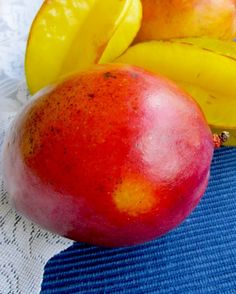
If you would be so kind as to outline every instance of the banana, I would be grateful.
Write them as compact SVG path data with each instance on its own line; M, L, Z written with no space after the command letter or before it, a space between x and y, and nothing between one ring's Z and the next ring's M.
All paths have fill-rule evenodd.
M119 63L127 63L142 67L155 73L159 73L175 81L199 103L213 132L217 132L228 131L230 134L230 138L225 145L231 145L236 146L236 43L230 41L226 41L204 38L190 38L186 39L177 39L166 41L153 41L140 43L129 48L124 54L117 58L114 62Z
M85 70L91 65L95 63L105 63L111 61L127 49L135 36L141 24L142 8L140 0L82 0L78 1L70 0L66 1L62 0L49 0L44 2L32 24L27 45L25 61L25 69L28 86L32 94L47 85L54 83L59 77L64 76L74 71L80 71Z

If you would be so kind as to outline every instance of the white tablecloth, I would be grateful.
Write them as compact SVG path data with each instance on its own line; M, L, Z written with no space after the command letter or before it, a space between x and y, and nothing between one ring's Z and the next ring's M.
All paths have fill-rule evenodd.
M40 292L40 287L42 280L44 267L48 259L65 248L72 244L72 241L57 236L43 230L15 212L8 203L8 197L2 181L1 164L0 160L0 294L36 294ZM30 98L24 80L24 55L26 42L29 28L35 14L43 1L41 0L0 0L0 153L5 132L11 120L24 103Z

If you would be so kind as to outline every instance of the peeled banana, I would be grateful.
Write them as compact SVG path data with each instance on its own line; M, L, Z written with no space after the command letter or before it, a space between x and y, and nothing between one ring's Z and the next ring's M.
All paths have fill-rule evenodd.
M161 74L173 80L189 93L199 104L204 112L209 124L214 132L228 131L230 134L230 138L225 145L236 145L236 43L232 41L226 41L204 38L189 38L187 39L177 39L166 41L153 41L140 43L131 47L121 56L114 61L120 63L127 63L142 67L153 72Z

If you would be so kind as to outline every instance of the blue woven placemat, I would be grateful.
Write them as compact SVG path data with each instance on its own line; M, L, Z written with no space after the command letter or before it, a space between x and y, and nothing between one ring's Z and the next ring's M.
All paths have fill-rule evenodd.
M84 293L88 294L107 293L138 293L183 294L187 293L204 294L212 293L217 294L236 294L236 148L224 148L216 151L213 161L209 186L207 191L197 208L183 224L165 236L161 238L143 245L129 248L107 249L76 243L65 251L52 258L46 265L42 287L41 294L66 293Z

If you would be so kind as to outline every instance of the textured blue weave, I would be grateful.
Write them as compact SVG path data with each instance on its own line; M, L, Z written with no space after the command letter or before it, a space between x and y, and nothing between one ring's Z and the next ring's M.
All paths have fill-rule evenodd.
M46 265L41 294L66 293L84 293L88 294L109 293L138 293L183 294L187 293L202 294L236 294L236 148L225 148L216 151L213 161L210 183L207 191L197 208L185 222L176 229L160 239L136 247L115 249L104 249L78 243L51 259Z

